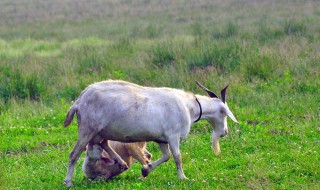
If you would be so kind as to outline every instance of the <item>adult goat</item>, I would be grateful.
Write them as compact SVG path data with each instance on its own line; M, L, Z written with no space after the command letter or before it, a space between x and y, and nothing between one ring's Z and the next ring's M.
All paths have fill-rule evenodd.
M201 119L207 120L213 127L212 141L215 152L219 154L219 137L227 135L228 131L226 116L229 116L233 121L238 122L226 104L225 98L226 86L221 92L222 99L220 99L212 92L197 82L197 85L207 92L210 97L199 95L177 89L161 87L162 88L145 87L123 81L113 80L109 80L92 84L83 91L68 112L64 125L68 126L72 121L74 114L77 114L78 122L78 138L75 146L69 156L69 163L67 175L64 181L67 187L72 186L72 176L75 165L87 143L97 144L106 139L107 143L103 143L103 147L111 157L123 168L127 168L126 164L116 152L108 145L108 140L127 142L153 141L158 143L162 153L162 157L154 162L142 168L142 175L145 177L156 167L169 159L170 156L169 147L174 158L177 167L179 179L185 179L186 177L182 169L181 156L179 146L180 140L186 138L193 123Z

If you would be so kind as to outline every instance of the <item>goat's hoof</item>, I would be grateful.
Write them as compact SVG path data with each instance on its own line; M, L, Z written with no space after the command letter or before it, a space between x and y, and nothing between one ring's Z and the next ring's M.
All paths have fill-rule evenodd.
M184 180L188 181L190 179L188 178L184 175L180 177L179 176L179 180Z
M149 173L149 167L144 167L141 169L142 175L143 177L147 177Z
M68 189L69 188L72 186L72 181L70 180L64 180L64 183Z
M145 177L142 175L137 179L141 181L142 180L146 179L146 177Z

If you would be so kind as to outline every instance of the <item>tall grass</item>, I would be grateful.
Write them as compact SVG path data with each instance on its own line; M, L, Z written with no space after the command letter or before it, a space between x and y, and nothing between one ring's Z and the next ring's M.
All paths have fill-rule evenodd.
M0 86L1 93L1 97L6 103L10 98L22 99L39 100L43 87L42 88L43 85L38 76L34 74L25 75L24 76L20 70L12 70L8 67L2 67L1 70L2 78L2 82Z

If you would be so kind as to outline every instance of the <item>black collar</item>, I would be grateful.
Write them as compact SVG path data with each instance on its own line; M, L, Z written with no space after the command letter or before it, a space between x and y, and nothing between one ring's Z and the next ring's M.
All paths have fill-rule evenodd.
M195 98L198 104L200 109L200 113L198 118L195 122L194 120L194 123L198 122L201 118L202 114L202 108L200 103L196 96L195 97Z

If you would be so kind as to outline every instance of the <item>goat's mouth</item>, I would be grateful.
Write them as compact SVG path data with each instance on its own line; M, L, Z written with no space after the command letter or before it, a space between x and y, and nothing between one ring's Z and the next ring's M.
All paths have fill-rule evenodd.
M224 130L220 135L220 137L224 137L227 136L228 132L228 129L224 129Z
M228 135L226 134L228 133L223 133L225 134L221 134L220 137L222 138Z

